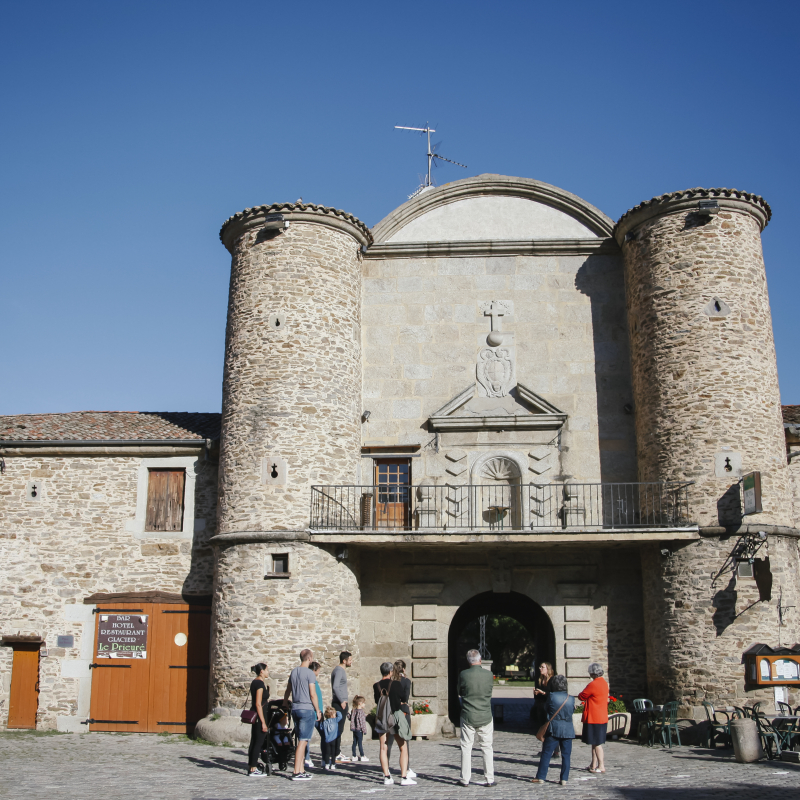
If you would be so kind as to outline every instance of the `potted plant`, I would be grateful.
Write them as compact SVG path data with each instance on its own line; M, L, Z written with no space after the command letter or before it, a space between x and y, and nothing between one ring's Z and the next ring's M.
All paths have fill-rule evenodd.
M428 701L423 700L414 702L411 709L411 735L416 738L433 736L437 733L438 716L431 709Z
M609 694L608 712L609 716L609 720L607 728L607 736L612 739L621 738L627 735L630 727L631 714L627 712L626 707L621 695L617 697ZM576 737L580 737L582 730L582 723L580 719L577 715L582 715L584 708L584 704L575 705L573 723Z

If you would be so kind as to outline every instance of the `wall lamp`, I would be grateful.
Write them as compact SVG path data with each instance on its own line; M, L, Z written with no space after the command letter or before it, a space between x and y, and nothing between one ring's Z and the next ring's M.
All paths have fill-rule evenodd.
M361 416L362 422L367 422L371 416L371 412L369 410L365 410L362 414Z

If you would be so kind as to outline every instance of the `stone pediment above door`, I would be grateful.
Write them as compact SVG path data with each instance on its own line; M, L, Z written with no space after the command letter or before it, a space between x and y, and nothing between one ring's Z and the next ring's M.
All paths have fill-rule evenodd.
M568 416L546 400L518 382L504 397L479 397L474 383L429 417L430 429L437 432L454 431L515 430L556 430L562 427Z

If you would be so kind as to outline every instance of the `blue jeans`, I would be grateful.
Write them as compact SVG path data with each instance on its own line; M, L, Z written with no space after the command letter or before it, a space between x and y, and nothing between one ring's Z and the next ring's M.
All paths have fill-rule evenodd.
M363 731L359 730L353 730L352 757L355 758L356 756L356 751L357 745L359 750L362 757L364 756L363 741Z
M543 743L536 778L540 780L545 780L547 775L551 758L555 750L559 747L561 748L561 767L560 780L568 780L569 774L571 753L573 740L570 738L559 738L547 735Z
M292 709L292 716L298 731L299 740L308 741L312 738L315 725L317 719L317 715L313 708L311 709Z

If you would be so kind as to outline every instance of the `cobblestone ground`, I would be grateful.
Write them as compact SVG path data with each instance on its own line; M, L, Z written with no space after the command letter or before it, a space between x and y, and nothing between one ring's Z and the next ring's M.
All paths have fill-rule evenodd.
M750 765L735 764L730 749L712 751L700 748L651 749L628 742L611 742L606 746L607 774L597 777L586 772L590 748L576 741L573 752L573 768L567 788L558 785L558 767L551 769L547 785L530 784L538 763L539 743L530 732L501 731L495 734L495 767L498 784L494 788L458 786L459 746L456 740L411 743L412 765L419 775L417 787L384 786L377 762L377 742L365 744L370 762L341 766L333 775L316 770L311 782L291 782L286 774L255 778L246 777L246 747L232 748L194 743L184 737L135 734L90 734L38 735L27 733L0 733L0 798L14 800L102 798L106 800L241 800L349 798L372 795L387 798L409 795L424 800L451 798L531 798L537 796L575 798L622 798L626 800L661 800L706 798L784 800L800 796L800 765L766 761ZM481 762L476 750L472 767L480 770ZM393 753L393 773L398 757ZM313 749L318 764L318 747ZM483 777L473 773L473 781ZM349 750L349 731L345 735Z

